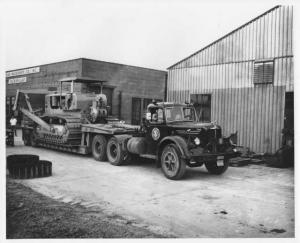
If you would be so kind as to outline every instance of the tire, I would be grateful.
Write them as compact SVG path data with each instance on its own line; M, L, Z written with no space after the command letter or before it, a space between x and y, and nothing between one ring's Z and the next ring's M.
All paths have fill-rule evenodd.
M162 171L167 178L173 180L177 180L181 179L184 175L186 170L186 164L185 160L181 159L181 154L178 148L175 144L168 144L163 148L160 159Z
M42 177L51 176L52 174L52 162L45 160L40 160L38 168L38 177Z
M107 156L108 160L112 165L119 166L125 164L125 163L130 156L128 156L127 152L123 150L121 145L119 144L117 139L115 137L111 137L108 142L107 145Z
M39 156L38 155L26 154L17 154L15 155L11 155L7 156L7 167L9 168L17 166L28 165L34 165L38 164L39 160Z
M92 153L95 160L102 161L106 161L107 159L106 151L107 143L107 139L102 135L95 135L92 141Z
M207 162L204 163L206 168L207 169L209 173L216 175L219 175L224 173L228 168L229 164L229 160L228 158L224 158L224 165L222 166L218 166L217 164L217 160L213 161Z
M9 174L10 177L16 179L29 179L38 177L42 177L51 176L52 174L52 162L48 161L42 160L39 161L39 157L35 155L12 155L7 158L8 162L8 166Z

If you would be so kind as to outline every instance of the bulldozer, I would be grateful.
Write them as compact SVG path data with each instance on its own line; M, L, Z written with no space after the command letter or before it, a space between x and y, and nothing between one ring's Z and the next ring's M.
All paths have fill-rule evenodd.
M23 132L23 136L25 144L35 146L37 140L42 141L48 144L80 145L81 141L81 124L103 124L120 122L119 120L108 115L109 108L106 95L102 91L104 81L83 77L68 77L59 80L61 91L45 95L45 112L41 116L34 114L37 112L32 109L28 94L30 91L17 90L17 92L13 111L21 111L26 117ZM74 85L78 83L100 84L100 94L89 93L83 94L74 92ZM20 101L22 95L24 96L27 109L23 107ZM68 89L67 93L63 91L63 86L66 82Z

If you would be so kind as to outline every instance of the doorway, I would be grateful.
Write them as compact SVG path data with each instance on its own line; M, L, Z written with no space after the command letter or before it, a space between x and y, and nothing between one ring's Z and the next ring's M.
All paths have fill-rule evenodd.
M137 98L133 97L132 100L132 122L131 120L132 125L139 125L141 120L141 100L142 100L141 98Z

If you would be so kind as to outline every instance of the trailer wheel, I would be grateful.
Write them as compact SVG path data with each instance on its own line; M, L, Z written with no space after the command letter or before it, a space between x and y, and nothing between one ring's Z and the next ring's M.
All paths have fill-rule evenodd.
M107 158L106 153L107 141L105 137L106 136L100 135L95 135L92 141L92 153L95 160L102 161L106 161Z
M228 168L229 164L229 160L228 158L224 158L223 164L222 166L218 166L217 164L217 160L208 162L205 162L205 166L209 173L217 175L219 175L225 172Z
M107 156L110 163L117 166L124 164L127 160L128 157L126 151L123 150L121 145L119 144L117 139L115 137L111 137L107 145Z
M181 179L185 173L186 169L186 164L185 160L181 159L181 155L179 150L177 146L174 144L167 144L163 149L160 160L161 160L161 167L164 174L168 179L175 180Z

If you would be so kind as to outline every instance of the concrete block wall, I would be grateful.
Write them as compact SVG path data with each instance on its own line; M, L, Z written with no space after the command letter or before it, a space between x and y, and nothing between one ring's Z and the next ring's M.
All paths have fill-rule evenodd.
M112 101L112 115L118 117L119 115L119 103L121 104L121 119L125 120L127 123L131 123L132 97L164 100L166 79L167 72L156 70L120 64L104 62L90 59L80 58L66 61L43 65L38 65L35 67L40 67L40 72L36 73L11 77L6 79L6 96L15 96L17 89L32 90L37 89L47 91L49 87L56 87L58 92L61 89L58 80L65 77L76 76L89 77L107 81L105 84L108 87L113 88ZM27 77L27 83L12 84L8 84L8 80L11 78L17 78L20 77ZM87 91L86 84L75 84L74 90L77 92L81 92L85 93ZM64 85L63 88L64 91L69 89L69 85ZM121 90L122 94L122 100L119 102L119 94Z
M159 99L163 100L165 92L166 72L162 71L138 67L119 64L98 61L87 59L83 59L82 64L82 75L91 77L106 81L106 85L115 87L113 92L112 105L112 116L118 116L119 112L119 92L122 91L121 110L121 119L125 120L129 124L131 121L132 97L154 99Z
M81 76L81 65L82 59L76 59L74 60L66 61L50 64L42 65L38 65L35 67L40 67L40 72L31 74L17 76L6 78L6 88L7 96L11 96L15 95L16 90L19 89L29 90L34 89L43 89L48 90L49 87L56 87L59 91L60 87L58 80L65 77L72 76ZM28 81L24 83L12 84L8 84L8 80L11 78L18 78L21 77L26 77ZM74 88L79 91L82 87L78 85ZM66 89L66 87L63 88Z

